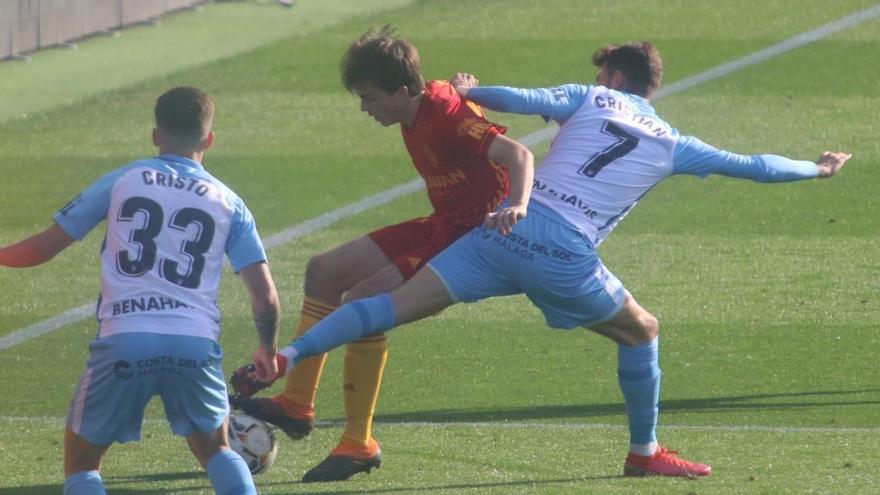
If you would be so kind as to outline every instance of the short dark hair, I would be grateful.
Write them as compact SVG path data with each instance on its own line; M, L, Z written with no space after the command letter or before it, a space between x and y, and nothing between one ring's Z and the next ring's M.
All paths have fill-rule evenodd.
M394 28L390 25L386 25L381 28L372 28L361 36L350 45L341 62L341 73L343 86L350 91L366 83L371 83L388 94L392 93L402 86L406 86L412 95L420 93L424 88L425 83L421 73L418 49L408 41L395 35Z
M172 144L181 149L194 150L199 148L202 140L210 133L214 112L214 103L208 94L194 87L175 87L162 94L157 100L155 106L155 126L165 132L168 138L172 140Z
M626 80L625 91L644 97L650 97L660 87L662 76L662 62L659 52L650 42L644 41L642 42L633 42L622 45L606 45L596 50L592 56L592 62L597 67L607 66L608 71L620 71Z

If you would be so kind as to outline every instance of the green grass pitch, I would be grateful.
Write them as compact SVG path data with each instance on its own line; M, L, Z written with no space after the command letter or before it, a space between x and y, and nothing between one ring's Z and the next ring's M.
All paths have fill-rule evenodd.
M336 485L301 485L296 481L337 443L341 419L341 352L332 352L317 400L320 428L303 442L280 438L278 463L255 481L263 494L486 494L635 493L678 494L871 494L880 483L880 392L877 350L880 345L880 203L878 199L880 148L875 112L880 106L880 17L656 102L658 112L675 127L722 147L746 153L771 152L812 160L825 149L850 151L855 156L836 179L769 186L721 178L673 178L650 192L599 250L605 263L661 322L661 441L714 468L705 480L621 478L627 439L624 411L616 381L616 347L585 331L562 332L546 329L538 312L519 296L463 305L389 334L390 354L373 430L386 456L382 469ZM347 44L369 26L392 23L420 48L425 76L443 79L460 70L476 73L483 84L541 86L594 80L588 57L600 44L649 38L663 54L667 85L874 5L873 0L803 1L797 0L669 1L489 0L403 1L303 1L287 12L267 2L219 3L111 38L88 39L75 51L38 52L31 63L3 62L0 71L0 245L47 227L55 210L103 173L153 151L149 139L153 99L173 84L199 85L215 96L217 143L205 166L246 199L264 237L416 178L397 130L378 127L339 84L338 61ZM0 352L0 495L61 493L61 437L67 405L96 329L89 318ZM52 262L28 271L0 270L0 337L93 301L98 291L97 255L102 233L95 232ZM171 436L156 401L149 408L141 443L113 446L102 472L110 494L211 494L210 483L180 439ZM285 311L282 333L286 341L297 320L307 257L380 226L427 213L425 194L417 193L341 221L269 252ZM221 291L227 372L248 359L255 341L244 289L230 272ZM492 114L518 138L543 127L541 119ZM175 53L173 39L216 49Z

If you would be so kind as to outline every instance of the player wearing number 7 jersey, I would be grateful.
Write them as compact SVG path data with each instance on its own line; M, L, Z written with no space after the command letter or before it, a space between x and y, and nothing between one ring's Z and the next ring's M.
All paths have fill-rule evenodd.
M511 174L511 189L524 179L533 184L527 211L511 214L506 209L489 216L483 228L476 228L434 258L408 282L389 293L345 305L279 353L282 368L345 342L428 316L456 302L473 302L490 297L525 293L542 311L549 326L564 329L585 327L618 343L618 381L626 403L631 445L623 467L626 475L702 476L711 473L710 466L685 460L657 444L656 430L661 375L658 363L658 320L642 307L602 263L595 249L645 193L666 177L675 174L707 175L713 173L765 182L789 181L833 176L850 156L843 153L823 153L818 162L798 161L772 155L744 156L719 150L679 133L658 117L648 100L660 85L661 60L651 43L634 43L621 46L603 46L592 59L599 70L596 86L571 85L547 89L525 90L502 87L475 88L474 78L460 73L451 82L466 97L490 109L541 115L562 125L535 176Z
M179 87L166 92L156 101L153 139L161 155L137 161L110 172L87 188L54 216L55 224L39 234L0 250L0 266L23 267L41 264L82 238L103 220L108 221L101 253L101 291L97 307L99 333L90 346L90 355L70 406L65 433L65 495L104 494L103 483L98 472L102 457L113 442L138 441L145 407L154 395L159 395L174 434L185 437L194 455L207 471L216 494L257 494L245 461L229 448L227 436L228 397L220 364L223 356L218 340L220 315L216 303L224 252L248 288L260 343L253 355L258 376L268 379L277 373L275 357L279 312L278 298L253 217L241 199L204 169L200 162L215 138L211 126L215 106L209 96L196 88Z

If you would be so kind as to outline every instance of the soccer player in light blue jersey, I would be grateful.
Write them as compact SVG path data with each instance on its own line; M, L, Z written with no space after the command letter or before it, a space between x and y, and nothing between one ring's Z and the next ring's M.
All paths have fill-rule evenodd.
M227 435L228 397L221 365L223 354L218 341L220 316L216 302L225 252L249 291L259 344L253 355L257 377L268 380L276 375L276 344L280 311L276 290L254 219L242 200L201 166L202 158L215 139L211 127L215 107L210 97L196 88L177 87L161 95L156 102L153 141L161 153L156 157L135 161L100 178L55 214L55 223L43 232L0 250L0 266L27 267L45 263L106 219L106 230L101 251L101 291L97 306L98 336L90 345L90 355L70 405L64 439L65 495L105 494L99 470L102 458L113 442L138 441L145 407L152 397L159 394L174 435L185 436L190 449L209 475L215 493L226 495L257 494L251 474L244 460L229 448Z
M531 194L511 198L494 213L489 214L483 227L475 229L435 257L407 283L389 293L346 304L279 353L281 368L349 341L429 316L456 302L473 302L490 297L523 293L542 311L549 327L565 329L585 327L618 343L618 380L626 405L630 435L629 452L624 463L624 475L704 476L711 473L709 465L688 461L658 444L656 433L661 372L658 363L658 320L641 306L599 259L596 248L640 199L661 180L675 174L705 175L716 174L762 182L782 182L835 176L851 155L823 152L817 162L795 160L773 155L745 156L719 150L693 137L681 135L658 116L649 101L660 85L662 66L659 54L650 43L633 43L620 46L609 45L597 50L592 60L599 69L596 85L570 85L541 89L517 89L505 87L476 87L474 76L459 74L451 82L463 96L489 109L543 116L561 126L542 165L532 174L510 174L511 186L532 183Z

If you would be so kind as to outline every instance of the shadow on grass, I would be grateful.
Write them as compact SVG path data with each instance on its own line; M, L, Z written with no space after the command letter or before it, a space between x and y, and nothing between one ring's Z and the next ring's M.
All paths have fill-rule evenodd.
M580 477L487 483L468 483L414 487L407 486L384 488L367 489L352 487L348 490L332 491L337 495L397 493L410 493L455 490L475 490L507 487L512 490L524 487L545 487L555 484L565 484L622 478L622 476L585 476ZM170 481L199 478L205 475L193 471L192 473L175 473L122 477L114 477L105 481L105 486L111 495L153 495L157 493L157 487L150 484L162 481ZM0 495L43 495L62 492L62 485L40 485L29 487L0 488ZM291 492L300 495L316 495L327 491L303 491L303 487L308 486L298 482L283 482L261 483L257 480L258 487L291 486ZM191 487L163 488L162 493L178 494L203 491L204 487ZM150 488L113 488L119 483L143 483Z
M179 472L138 475L114 475L104 480L105 486L111 495L143 495L160 493L179 494L190 492L204 492L204 487L201 483L197 486L190 486L162 487L161 492L157 491L156 483L183 481L208 481L206 472L196 470ZM146 488L131 488L133 484L143 484ZM126 485L126 487L116 487L119 485Z
M206 473L198 471L189 471L185 472L166 473L146 475L114 476L104 479L104 486L111 495L154 495L158 492L154 483L207 479ZM0 488L0 495L36 495L59 494L63 491L63 484L48 484L25 487ZM162 493L173 493L180 494L190 492L199 492L204 490L204 486L191 486L189 487L162 488ZM117 487L123 484L128 485L142 483L146 488Z
M207 479L207 474L203 471L188 471L172 473L161 473L146 475L114 475L109 480L105 480L105 484L140 482L150 482L173 481Z
M352 487L347 490L333 490L333 495L375 494L390 493L411 493L456 490L473 490L478 491L482 489L499 488L508 488L513 492L519 493L523 489L528 487L539 488L546 488L555 484L565 484L623 478L622 474L618 476L590 476L554 479L525 480L508 482L478 483L442 484L414 487L410 486L390 487L367 489ZM263 487L291 485L291 494L302 495L316 495L329 492L325 491L302 491L308 485L300 482L286 483L282 482L262 483L257 482L258 488Z
M14 487L0 488L0 495L37 495L58 494L62 493L63 487L61 484L48 484L46 485L38 485L27 487Z
M845 390L758 394L695 399L673 399L660 401L661 414L669 414L679 412L687 412L691 413L760 410L791 410L832 406L837 407L855 405L880 405L880 397L872 400L853 400L846 397L863 394L877 394L880 389L863 389L859 390ZM450 409L430 411L420 411L377 415L378 422L397 422L418 421L443 423L472 422L508 420L527 420L565 418L581 418L615 416L626 414L622 398L620 403L570 405L531 406L518 408L474 409L462 410Z

